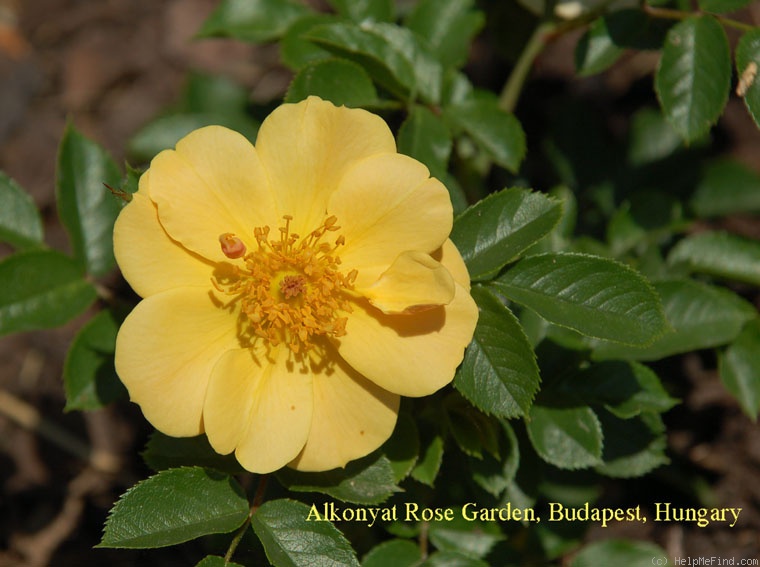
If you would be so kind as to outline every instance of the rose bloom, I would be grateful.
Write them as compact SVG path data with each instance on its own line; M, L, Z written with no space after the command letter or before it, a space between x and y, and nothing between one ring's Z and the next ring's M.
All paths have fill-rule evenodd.
M330 470L374 451L393 433L401 396L425 396L450 383L474 332L478 309L469 294L469 277L459 252L448 238L454 214L446 188L418 161L397 153L393 135L383 120L364 110L339 107L313 96L301 103L280 105L261 125L255 147L240 134L216 125L196 130L153 159L130 203L121 212L114 229L115 255L125 277L142 299L122 325L116 343L116 368L131 397L155 428L177 438L205 433L212 447L222 455L233 451L241 465L252 472L267 473L287 465L303 471Z

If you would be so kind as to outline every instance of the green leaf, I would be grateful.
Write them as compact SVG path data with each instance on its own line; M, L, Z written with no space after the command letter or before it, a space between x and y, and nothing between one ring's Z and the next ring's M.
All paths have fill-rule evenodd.
M658 546L648 542L617 539L608 539L590 544L583 548L574 558L571 567L598 567L602 565L619 565L629 567L652 567L652 565L668 565L668 554Z
M440 522L431 522L428 533L430 540L438 550L460 552L472 557L483 558L492 550L497 543L505 538L496 524L465 519L461 514L455 514L452 521Z
M470 404L459 395L454 394L447 397L444 403L451 432L459 448L467 455L482 459L484 451L498 457L499 453L499 426L496 420L485 415Z
M420 458L411 473L412 478L422 483L432 487L437 476L442 462L444 447L443 438L437 435L432 438L432 439L423 452L420 453Z
M360 64L376 82L401 99L413 98L418 95L428 103L437 104L440 100L443 71L439 62L431 55L410 30L391 24L380 22L365 22L361 26L347 23L340 23L318 26L305 37L331 52Z
M0 336L5 334L60 326L85 311L96 298L95 288L83 278L82 270L75 261L60 253L52 250L41 250L19 253L8 257L0 262Z
M519 467L514 478L510 480L506 489L501 496L500 502L511 502L513 507L522 508L534 508L538 500L539 488L543 489L547 469L544 462L535 451L525 432L521 430L519 438L519 452L520 458Z
M449 106L454 104L463 102L474 96L474 86L465 74L452 68L445 69L442 90L442 105Z
M609 32L606 18L597 18L581 37L576 45L575 52L575 66L579 76L590 76L606 70L618 60L625 50L614 42Z
M226 561L223 557L217 556L207 556L198 563L197 563L195 567L245 567L237 563Z
M454 214L457 215L463 212L469 205L466 195L462 186L455 176L448 173L446 173L441 180L444 184L449 192L450 197Z
M643 10L636 8L613 9L615 10L607 13L593 22L588 30L581 38L576 46L575 55L576 68L581 76L586 76L598 73L605 70L618 60L626 48L638 50L658 49L662 46L668 24L646 14Z
M244 472L242 466L238 463L233 454L222 455L213 450L205 435L182 438L171 437L155 430L151 435L142 454L143 459L148 466L154 470L159 471L179 467L196 465L230 474L238 474Z
M709 217L733 214L760 213L760 176L754 171L741 163L730 160L720 160L710 164L706 169L690 202L691 207L699 217Z
M78 410L92 410L100 408L119 398L126 397L126 391L115 372L114 359L116 336L123 317L105 309L91 319L76 335L68 352L63 370L63 377L66 394L66 404L65 411Z
M242 490L235 480L225 475L208 471L198 467L165 470L134 486L123 495L112 509L106 522L103 540L95 547L124 548L152 548L174 545L209 534L230 532L243 524L249 514L249 505Z
M258 124L242 113L181 113L162 116L144 126L130 139L128 147L129 153L137 159L147 161L163 150L175 147L177 142L192 131L205 126L214 125L224 126L238 131L251 141L255 140L258 128Z
M392 467L390 462L383 454L375 453L361 459L351 462L344 468L323 472L302 472L287 468L281 469L276 475L279 482L289 490L297 492L320 492L342 501L359 504L377 504L386 500L395 492L400 490L396 485Z
M131 156L142 161L148 161L161 151L175 147L179 140L194 130L211 125L221 125L239 132L254 143L259 125L247 112L249 103L249 94L248 89L224 77L206 75L192 72L189 76L180 101L170 112L158 117L145 125L130 139L128 147Z
M451 237L462 255L473 281L489 280L504 266L515 259L524 251L549 233L558 223L562 215L562 207L560 202L545 195L520 188L512 188L490 195L467 209L455 219Z
M118 186L121 176L117 167L111 158L100 146L81 135L70 123L66 128L59 150L57 174L57 199L59 215L70 237L75 258L88 273L97 276L106 275L115 265L113 250L113 225L122 206L104 185Z
M667 260L671 266L685 265L691 272L701 273L760 286L760 242L748 239L729 233L707 231L690 236L680 241L669 253Z
M540 240L526 250L523 255L533 255L546 252L567 250L576 240L573 236L577 220L577 201L571 190L567 186L559 185L554 187L548 192L548 196L555 200L561 206L561 215L557 224L550 232L547 237Z
M601 423L605 442L602 457L603 463L596 467L596 471L604 475L616 478L631 478L641 476L670 461L665 453L667 445L665 434L665 427L659 414L647 412L628 419L622 419L602 410L597 414Z
M418 545L408 540L400 539L393 539L382 543L376 546L366 555L361 563L362 567L387 567L391 565L395 567L415 567L422 559L421 551Z
M360 566L355 553L341 532L331 523L314 514L315 507L310 507L303 503L285 499L264 502L251 517L251 525L262 543L269 561L276 567L343 567Z
M423 563L419 564L419 567L488 567L488 564L481 560L456 551L438 551L429 556Z
M420 532L420 522L408 522L401 520L397 520L383 526L386 531L392 536L399 538L411 538L419 536Z
M735 62L738 76L746 80L748 84L743 96L745 104L756 124L760 128L760 80L756 77L758 69L760 65L760 29L756 28L743 34L737 44L735 52Z
M351 107L369 106L377 102L377 92L369 76L360 65L344 59L324 59L306 65L299 71L291 83L285 98L285 102L294 103L305 99L310 95L315 95L332 102L336 105L343 105Z
M119 190L125 193L130 194L136 193L139 189L139 180L144 171L138 168L134 168L127 163L125 165L126 171L119 188ZM124 205L128 202L126 199L123 199Z
M655 75L655 88L666 117L681 136L688 142L693 142L708 131L720 116L727 101L731 77L731 65L728 41L723 27L711 16L693 16L676 24L667 34L660 63Z
M554 324L573 329L585 335L628 344L646 344L665 331L666 324L659 298L648 281L632 268L609 259L574 253L554 253L528 257L521 260L493 282L494 286L508 298L524 305Z
M547 462L563 469L579 469L599 464L602 455L603 437L601 425L595 413L588 407L566 408L557 408L534 405L526 422L528 435L533 446L540 457Z
M636 256L641 255L642 247L646 249L678 232L683 231L687 225L682 216L682 203L673 195L665 192L640 189L627 200L621 203L620 207L613 214L607 226L607 237L610 253L621 256L630 250L636 248Z
M760 407L760 320L754 319L745 326L741 333L731 345L719 355L719 374L724 385L737 400L746 414L752 419L756 421Z
M444 110L444 115L449 122L469 135L495 163L512 172L517 172L526 152L526 144L525 135L520 123L513 114L501 110L495 97L485 96L474 96L464 101L451 105Z
M330 53L305 38L311 30L319 25L330 24L339 21L337 17L331 14L316 13L304 16L291 25L279 43L282 62L292 70L297 71L309 63L333 57Z
M628 160L631 165L638 167L662 160L670 156L684 145L682 140L658 109L650 108L644 108L634 114L631 123L628 150Z
M454 384L458 391L474 405L486 414L509 418L526 414L539 387L540 377L533 350L517 319L507 307L487 289L476 286L470 291L478 305L480 313L473 339L465 354L464 360L455 377Z
M192 71L188 76L177 111L181 113L243 113L249 105L249 89L221 75L210 75Z
M570 522L561 520L556 522L546 522L542 524L536 525L534 529L535 537L547 560L559 561L561 557L564 562L565 557L572 556L572 552L575 551L583 540L588 528L585 522ZM555 504L563 501L560 499L554 499L552 496L552 500ZM590 502L593 500L586 500Z
M608 34L615 45L638 50L657 50L661 49L666 34L671 24L648 14L643 10L637 7L619 9L606 13L603 17Z
M701 9L708 12L720 13L733 12L738 10L750 4L754 0L699 0L698 4Z
M288 0L223 0L205 22L198 33L199 37L229 37L250 42L266 42L281 37L296 20L311 12L304 5Z
M631 210L631 203L625 200L612 215L606 227L606 237L611 255L619 257L636 247L647 239L649 234L646 228L637 223L635 218Z
M500 419L502 433L499 437L498 459L486 453L481 459L468 458L473 481L488 493L495 497L499 498L515 479L520 463L520 455L518 441L514 431L508 421Z
M425 40L433 53L445 67L461 67L467 60L472 39L478 33L485 23L484 13L473 9L475 0L421 0L414 7L404 22L406 26Z
M611 343L599 342L592 355L596 359L623 358L638 360L655 360L676 354L727 344L737 337L745 323L756 316L756 312L753 306L726 289L711 286L690 280L669 280L655 283L655 288L661 297L665 314L672 328L670 332L663 335L650 345L642 348L631 347Z
M591 365L575 375L566 378L556 385L559 395L575 396L586 404L602 404L611 412L621 418L630 418L645 412L665 412L677 404L677 400L669 396L663 387L658 376L649 368L639 363L626 361L606 361Z
M414 419L406 412L400 412L397 421L395 428L391 436L384 444L381 450L389 460L392 468L395 482L399 482L409 475L417 461L420 450L419 433Z
M12 179L4 173L0 171L0 242L6 242L15 247L22 250L44 246L43 241L43 227L41 218L36 206L30 195Z
M342 16L350 19L358 23L368 20L381 21L392 21L394 13L393 0L328 0L329 4Z
M452 139L451 134L444 122L430 110L423 106L415 105L400 128L398 135L398 151L419 160L428 167L432 175L440 180L445 181L449 158L452 147Z

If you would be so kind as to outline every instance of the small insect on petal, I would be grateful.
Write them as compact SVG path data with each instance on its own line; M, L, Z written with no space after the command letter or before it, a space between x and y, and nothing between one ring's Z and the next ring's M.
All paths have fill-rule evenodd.
M235 259L243 257L246 253L246 246L238 237L231 233L225 233L219 236L222 251L225 256L231 259Z
M750 61L740 76L736 89L737 96L744 97L749 89L755 81L758 71L758 66L754 61Z

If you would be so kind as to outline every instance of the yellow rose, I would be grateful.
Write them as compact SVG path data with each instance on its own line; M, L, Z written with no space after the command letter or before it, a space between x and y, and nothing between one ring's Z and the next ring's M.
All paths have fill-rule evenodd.
M123 323L116 343L116 368L131 397L154 427L171 436L193 436L205 432L213 448L223 455L234 451L239 462L249 471L265 473L287 466L309 471L330 470L376 450L394 431L400 396L428 396L450 382L476 327L477 308L469 294L469 276L459 253L448 238L452 225L452 209L446 188L419 162L396 152L394 137L382 119L364 110L337 107L314 96L305 101L279 107L262 123L255 147L239 134L216 125L199 129L155 157L140 180L139 190L120 214L114 229L115 256L126 279L143 299Z

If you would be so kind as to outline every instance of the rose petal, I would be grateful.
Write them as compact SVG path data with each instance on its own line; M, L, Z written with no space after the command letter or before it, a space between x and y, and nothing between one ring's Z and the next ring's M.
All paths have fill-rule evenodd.
M394 429L400 400L398 396L380 388L360 375L342 361L336 361L327 372L320 372L314 375L314 411L309 435L302 453L289 465L301 471L323 471L345 466L350 461L364 456L376 449L389 438Z
M142 190L132 196L131 202L120 212L114 227L114 253L122 273L131 286L140 296L145 297L176 287L189 286L201 286L208 287L214 265L188 250L168 236L159 222L155 206ZM141 186L148 175L146 172L141 179Z
M270 354L275 358L268 358L264 348L259 348L256 353L248 348L226 352L214 368L208 388L204 408L204 424L209 441L216 451L225 454L235 449L236 457L243 467L252 472L267 473L283 467L300 453L306 441L312 419L313 399L311 375L287 360L287 349L283 348Z
M336 188L346 169L358 160L379 153L396 151L394 137L385 122L379 117L364 110L339 107L315 97L309 97L305 101L280 106L267 117L260 127L256 143L257 151L268 174L280 212L293 216L293 231L303 236L316 229L324 219L329 196Z
M433 258L441 263L448 271L452 276L456 282L469 291L470 289L470 277L465 264L457 248L451 240L447 239L440 248L431 254Z
M360 294L369 299L370 303L385 313L399 313L417 311L430 307L448 304L454 297L456 283L445 267L425 253L409 251L399 255L393 263L380 277L377 281L367 288L357 290Z
M192 436L203 432L202 412L205 395L212 368L227 350L240 348L236 329L237 315L214 304L208 291L198 288L177 288L147 297L141 301L125 320L117 336L115 359L116 371L129 392L131 400L140 405L147 420L157 429L170 436Z
M336 341L339 353L353 368L383 388L403 396L422 396L431 394L450 382L463 357L464 349L472 338L478 313L475 303L465 289L456 283L456 293L451 303L414 314L387 315L365 303L359 303L349 315L345 335Z
M453 212L448 193L439 181L430 177L427 168L419 162L401 154L383 154L363 160L350 169L342 179L339 187L332 196L328 208L329 212L337 217L341 235L345 236L345 245L338 250L344 270L358 269L357 287L370 286L402 251L413 250L429 253L440 247L446 239L452 227Z
M220 234L231 233L240 238L249 249L254 246L253 229L259 226L278 226L280 221L266 175L255 149L241 134L219 126L210 126L194 131L178 142L176 149L162 152L151 161L149 190L151 199L158 205L158 213L161 223L168 234L184 246L212 261L223 261L227 259L222 252L219 240Z

